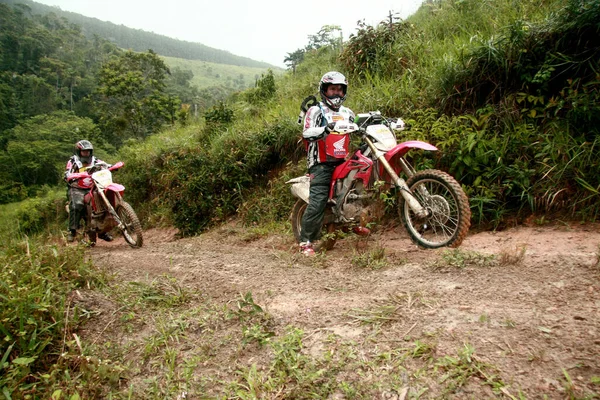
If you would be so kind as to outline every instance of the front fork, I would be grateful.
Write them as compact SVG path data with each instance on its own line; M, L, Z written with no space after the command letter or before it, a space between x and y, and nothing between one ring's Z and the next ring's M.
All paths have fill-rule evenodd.
M98 190L98 192L104 201L108 211L117 223L117 227L122 231L126 228L118 216L114 208L106 196L106 195L103 190ZM115 204L118 204L122 199L119 193L118 192L114 192L115 198Z
M423 218L428 217L428 211L423 207L421 205L412 194L405 180L398 176L398 175L389 163L384 157L385 153L377 149L371 140L367 137L364 137L365 141L371 149L376 160L378 160L383 166L390 176L392 180L399 189L401 194L411 209L418 217ZM403 170L411 177L415 172L410 165L400 158Z

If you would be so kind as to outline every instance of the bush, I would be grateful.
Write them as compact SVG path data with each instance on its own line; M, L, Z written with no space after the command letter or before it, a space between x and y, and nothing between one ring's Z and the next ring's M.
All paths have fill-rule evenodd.
M42 230L67 219L67 213L65 208L66 198L66 189L57 189L48 193L43 197L39 197L31 198L21 203L16 215L19 226L21 232L28 235L42 231Z
M42 398L50 398L53 381L62 377L62 370L67 368L60 360L59 355L67 350L63 341L67 331L75 329L79 323L79 313L75 310L65 311L71 307L70 294L74 289L99 282L92 272L89 263L85 262L83 248L78 246L59 248L27 240L4 249L0 254L0 262L4 267L0 269L0 333L4 339L0 341L0 388L7 398L26 398L24 393L35 393Z

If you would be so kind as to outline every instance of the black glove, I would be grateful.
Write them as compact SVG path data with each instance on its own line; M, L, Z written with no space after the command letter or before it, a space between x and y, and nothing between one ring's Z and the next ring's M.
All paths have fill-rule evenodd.
M334 130L335 129L335 125L336 123L334 122L330 122L332 123L327 124L325 131L327 133L328 133Z

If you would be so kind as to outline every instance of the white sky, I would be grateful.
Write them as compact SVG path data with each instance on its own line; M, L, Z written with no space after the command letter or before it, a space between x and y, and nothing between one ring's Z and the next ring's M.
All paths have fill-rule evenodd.
M396 13L402 18L406 18L418 9L424 0L354 0L336 1L300 0L293 2L282 0L175 0L164 1L132 0L34 0L40 3L56 6L65 11L69 11L134 28L152 32L177 39L200 43L207 46L281 67L285 67L284 60L287 54L304 47L309 43L308 36L316 34L324 25L337 25L341 27L345 38L356 31L357 21L363 20L370 25L376 25L387 18L389 12Z

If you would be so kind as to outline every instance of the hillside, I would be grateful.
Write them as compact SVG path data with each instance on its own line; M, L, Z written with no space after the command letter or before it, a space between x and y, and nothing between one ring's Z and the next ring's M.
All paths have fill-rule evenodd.
M191 71L193 75L190 83L200 89L209 87L222 86L236 90L240 90L254 86L256 79L266 72L265 68L242 66L226 64L221 64L198 60L191 60L182 58L168 57L163 57L162 58L172 71L177 68L187 71Z
M281 69L270 64L235 55L230 52L209 47L202 44L184 41L171 38L151 32L135 29L75 13L61 10L59 7L49 6L29 0L0 0L0 3L13 4L24 4L30 7L33 14L40 14L55 13L58 17L63 17L82 28L82 32L90 39L96 35L108 39L119 47L141 52L151 49L161 56L180 58L190 60L198 60L212 63L264 69L270 68L275 69Z

